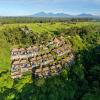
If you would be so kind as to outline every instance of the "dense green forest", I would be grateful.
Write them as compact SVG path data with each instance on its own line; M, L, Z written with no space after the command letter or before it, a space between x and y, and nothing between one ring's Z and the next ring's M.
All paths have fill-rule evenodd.
M91 22L89 21L94 22L100 22L100 18L68 18L64 17L66 18L58 17L53 17L55 18L49 17L31 17L33 16L29 17L28 16L24 17L23 16L21 17L0 17L0 24L8 24L21 23L40 23L53 22L66 22L70 23L75 22Z
M73 23L63 22L51 22L43 23L37 22L39 23L33 23L7 24L0 25L0 100L100 100L100 23L98 22L77 22ZM48 41L57 36L62 35L61 33L64 33L64 38L69 40L72 44L73 50L75 54L75 64L73 65L68 69L64 68L60 75L54 76L48 78L34 79L31 74L26 75L28 74L27 73L20 79L14 79L16 80L11 79L10 74L10 66L11 68L10 61L10 49L14 47L22 47L26 46L26 47L34 43L40 44L38 43L44 42L44 44ZM24 28L24 30L21 29Z

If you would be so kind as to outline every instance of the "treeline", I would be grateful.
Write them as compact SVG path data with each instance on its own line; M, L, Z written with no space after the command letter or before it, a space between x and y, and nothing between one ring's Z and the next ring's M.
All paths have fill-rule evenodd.
M21 26L23 27L9 28L8 28L4 30L2 30L2 34L5 36L7 43L11 44L12 46L16 45L21 46L29 46L36 43L37 44L41 44L42 43L46 44L48 40L49 41L52 37L53 39L52 34L48 33L49 32L39 33L41 34L37 33L39 34L33 32L33 31L26 26Z
M49 18L45 17L47 18L43 17L0 17L0 24L8 24L21 23L40 23L53 22L70 22L68 23L76 22L80 22L93 21L100 21L99 19L85 18L58 18L60 17L56 18Z
M43 42L45 43L55 36L60 35L62 35L59 33L64 33L65 36L69 35L74 37L74 36L78 35L79 36L83 39L85 38L87 40L85 40L86 42L89 41L94 44L95 41L92 41L91 37L92 38L93 36L94 40L95 40L96 36L99 37L100 33L100 25L94 25L90 24L92 25L87 25L79 27L77 26L73 26L66 29L67 28L60 29L62 30L58 29L58 30L53 32L53 34L49 33L50 32L38 33L34 33L29 27L25 26L18 26L14 28L7 27L7 28L1 31L2 33L5 37L7 42L11 44L12 45L21 45L19 44L26 45L30 45L35 43L39 43L38 44Z

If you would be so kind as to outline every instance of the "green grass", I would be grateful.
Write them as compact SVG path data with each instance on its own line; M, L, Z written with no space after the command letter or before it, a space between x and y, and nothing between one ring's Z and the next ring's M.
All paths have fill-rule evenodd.
M0 71L3 70L9 69L10 67L10 46L3 37L3 36L0 36L1 37L3 38L1 39L0 37Z

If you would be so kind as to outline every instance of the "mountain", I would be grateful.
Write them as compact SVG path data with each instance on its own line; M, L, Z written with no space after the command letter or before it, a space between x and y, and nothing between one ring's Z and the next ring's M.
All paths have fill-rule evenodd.
M100 16L92 15L93 14L84 13L77 15L72 15L64 13L51 13L53 12L48 13L42 12L38 12L40 13L36 13L32 15L20 16L13 16L16 17L54 17L67 18L93 18L100 19ZM12 16L0 16L0 18L5 17L14 17Z
M73 18L100 18L100 16L96 16L91 14L86 13L88 14L84 13L77 15L73 15L62 13L51 13L53 12L48 13L42 12L38 12L40 13L37 13L33 15L30 16L35 17L60 17Z
M95 16L91 14L87 14L83 13L84 14L79 14L78 17L95 17Z
M71 17L71 15L63 13L50 13L41 12L37 13L31 16L36 17Z

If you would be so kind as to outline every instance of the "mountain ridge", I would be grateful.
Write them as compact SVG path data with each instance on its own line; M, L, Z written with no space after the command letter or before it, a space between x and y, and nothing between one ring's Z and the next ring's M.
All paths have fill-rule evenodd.
M0 18L7 17L52 17L57 18L55 17L64 18L99 18L100 20L100 15L95 15L87 13L83 13L75 15L68 14L64 13L56 13L48 12L50 13L43 12L39 12L37 13L36 13L32 15L28 15L24 16L25 15L21 16L0 16Z
M36 13L30 16L35 17L70 17L71 18L76 17L80 17L78 18L83 17L83 18L86 17L92 18L99 17L100 17L100 16L95 15L87 13L83 13L76 15L72 15L64 13L54 13L50 12L48 13L42 12L38 12L40 13Z

